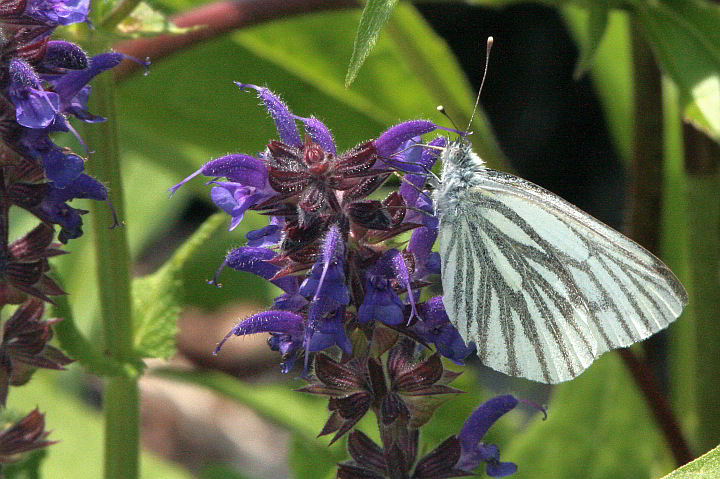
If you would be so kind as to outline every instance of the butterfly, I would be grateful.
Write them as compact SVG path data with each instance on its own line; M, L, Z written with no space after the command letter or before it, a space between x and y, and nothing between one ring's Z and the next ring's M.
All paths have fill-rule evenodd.
M466 342L474 342L480 359L485 365L509 375L547 383L559 383L576 377L604 352L633 344L666 327L680 315L688 300L687 293L677 278L663 262L638 244L549 191L519 177L487 168L466 139L462 137L449 143L441 155L443 167L439 185L433 194L439 221L439 238L444 306L450 319Z

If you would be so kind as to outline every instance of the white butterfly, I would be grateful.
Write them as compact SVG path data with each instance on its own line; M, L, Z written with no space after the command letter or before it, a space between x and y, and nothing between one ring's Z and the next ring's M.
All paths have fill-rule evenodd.
M439 224L439 235L445 310L465 341L475 342L480 360L486 365L503 373L546 383L556 383L572 379L585 370L601 353L637 342L666 327L680 315L688 300L686 291L667 266L644 248L549 191L518 177L486 168L466 140L462 138L450 143L441 156L443 168L440 184L434 195Z

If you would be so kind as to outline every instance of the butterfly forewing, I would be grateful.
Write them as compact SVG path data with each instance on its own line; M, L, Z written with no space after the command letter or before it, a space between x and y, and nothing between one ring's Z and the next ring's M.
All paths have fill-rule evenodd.
M687 294L673 273L658 259L639 245L543 188L511 175L483 168L475 168L470 187L452 190L453 206L441 212L440 241L444 303L449 316L467 342L474 341L482 363L504 373L547 383L555 383L571 379L588 367L597 356L610 349L627 346L664 328L678 316L687 302Z

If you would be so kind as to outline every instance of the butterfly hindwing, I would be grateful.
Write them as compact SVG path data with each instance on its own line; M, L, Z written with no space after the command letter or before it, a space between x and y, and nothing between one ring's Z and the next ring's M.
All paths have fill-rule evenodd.
M588 367L597 356L610 349L629 345L664 328L679 315L687 301L687 295L678 280L661 261L634 242L541 187L509 174L485 169L474 173L473 187L460 192L454 208L443 212L440 233L444 303L449 316L466 341L474 341L484 364L507 374L549 383L555 383L571 379Z

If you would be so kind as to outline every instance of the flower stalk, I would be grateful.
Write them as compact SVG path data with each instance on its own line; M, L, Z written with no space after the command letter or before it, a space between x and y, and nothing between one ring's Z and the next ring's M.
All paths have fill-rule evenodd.
M93 204L92 211L94 217L93 228L95 244L97 280L104 330L105 345L110 356L122 364L134 359L131 307L130 262L126 227L108 228L110 222L106 205ZM139 465L139 414L137 378L120 376L108 378L105 393L105 423L106 427L105 460L105 475L107 479L138 477ZM91 103L92 109L109 120L105 123L85 129L85 136L95 152L89 165L92 175L113 187L110 191L111 199L119 218L124 218L123 192L115 115L114 80L110 75L104 75L95 82Z

